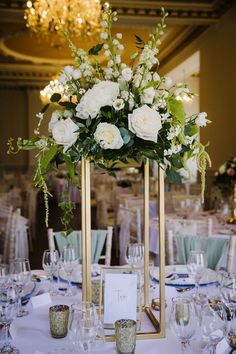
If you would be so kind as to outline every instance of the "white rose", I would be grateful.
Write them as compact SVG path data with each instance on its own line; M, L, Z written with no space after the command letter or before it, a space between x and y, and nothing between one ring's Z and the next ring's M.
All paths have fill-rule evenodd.
M122 78L126 81L130 81L132 77L133 73L132 69L130 68L124 68L122 71Z
M197 179L197 164L196 159L195 157L191 157L186 161L186 165L187 169L182 168L178 170L180 176L192 183L196 183Z
M96 117L100 111L101 107L108 106L112 106L114 102L119 94L119 84L111 81L102 81L96 84L83 95L81 99L79 104L77 105L76 110L77 111L76 116L82 119L86 119L90 116L92 119Z
M52 129L52 135L55 140L57 144L66 146L65 147L65 149L67 149L76 142L77 139L79 134L80 133L76 132L78 129L77 125L70 119L72 118L67 118L66 120L62 119L55 123Z
M119 130L115 125L107 123L99 123L94 134L94 137L97 143L104 149L120 149L123 145L123 140L122 138Z
M135 135L144 140L149 140L155 142L157 142L157 136L159 131L162 127L161 121L161 117L159 113L153 109L146 105L143 106L139 108L135 109L134 109L133 113L128 115L128 120L129 130L135 134Z
M53 127L58 121L59 120L61 119L63 115L63 111L55 110L52 114L49 124L48 123L48 128L49 132L52 132Z
M203 112L199 113L195 121L197 125L201 127L206 126L206 125L208 121L206 118L207 117L207 113L206 112Z
M153 100L155 96L155 89L153 87L149 87L149 88L143 90L143 94L141 98L141 102L144 103L148 104L152 104Z

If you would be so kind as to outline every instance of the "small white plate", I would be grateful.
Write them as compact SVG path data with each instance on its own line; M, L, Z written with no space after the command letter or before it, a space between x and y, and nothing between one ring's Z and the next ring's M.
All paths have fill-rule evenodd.
M186 265L167 265L165 268L165 284L167 285L180 286L193 286L196 284L195 283L194 279L190 276ZM204 285L216 282L217 280L217 273L211 269L207 269L204 275L200 281L200 285ZM152 278L158 281L159 281L159 267L155 267L151 274Z
M72 283L81 284L82 282L82 265L80 264L74 268L70 281L71 279ZM96 277L100 276L101 272L100 265L98 264L92 264L91 267L91 273L92 277ZM62 268L59 273L61 279L64 280L69 281L68 276Z

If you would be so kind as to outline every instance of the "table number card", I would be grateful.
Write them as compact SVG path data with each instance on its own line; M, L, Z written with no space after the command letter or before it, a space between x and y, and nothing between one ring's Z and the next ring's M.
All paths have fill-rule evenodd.
M132 319L136 321L137 317L137 292L138 278L138 274L134 273L133 274L113 273L106 273L104 278L105 282L104 289L104 324L114 324L116 320L121 319Z

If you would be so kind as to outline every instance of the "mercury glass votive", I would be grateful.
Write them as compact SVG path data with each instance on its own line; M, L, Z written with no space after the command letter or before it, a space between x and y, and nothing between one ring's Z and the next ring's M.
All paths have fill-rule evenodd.
M91 299L94 304L97 305L99 304L100 300L101 284L101 283L100 279L94 279L96 280L92 280L92 299Z
M115 322L115 330L116 344L117 354L134 354L135 352L136 340L136 330L137 326L136 321L129 319L120 319Z
M64 338L67 334L68 328L69 310L69 306L65 305L56 305L49 308L49 309L50 331L53 338Z

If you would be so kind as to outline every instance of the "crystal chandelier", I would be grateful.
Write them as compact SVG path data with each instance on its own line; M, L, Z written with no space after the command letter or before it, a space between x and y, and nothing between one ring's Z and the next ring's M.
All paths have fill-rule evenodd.
M43 103L45 103L45 104L49 102L51 97L54 93L60 93L63 99L68 99L68 96L67 96L64 88L60 83L58 79L54 79L53 81L52 79L46 87L40 91L40 97Z
M39 36L46 38L51 35L58 38L62 38L62 34L61 30L64 29L68 30L72 36L80 37L87 36L91 36L99 32L100 26L101 5L99 0L36 0L34 1L27 1L25 13L26 26Z

